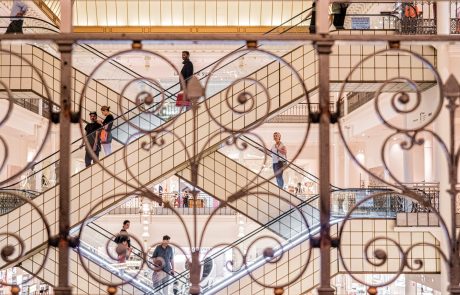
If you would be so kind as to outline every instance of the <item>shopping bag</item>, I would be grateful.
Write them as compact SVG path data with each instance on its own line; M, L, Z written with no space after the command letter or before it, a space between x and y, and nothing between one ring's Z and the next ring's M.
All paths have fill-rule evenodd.
M176 106L180 107L187 106L191 106L191 101L187 99L186 95L182 91L178 93L176 99Z

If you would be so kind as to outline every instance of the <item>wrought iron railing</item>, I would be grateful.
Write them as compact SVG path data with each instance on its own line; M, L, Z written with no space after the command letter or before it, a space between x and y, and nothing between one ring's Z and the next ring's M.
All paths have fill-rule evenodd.
M221 207L245 202L263 214L265 204L250 203L268 195L275 210L283 211L277 216L271 216L266 224L276 219L278 223L265 228L280 235L284 241L261 245L261 254L253 259L241 250L242 271L232 279L249 275L268 261L272 263L282 254L308 240L305 260L298 275L287 276L287 281L278 281L276 277L268 277L262 282L253 276L245 277L280 295L298 281L311 265L320 278L319 295L334 293L330 283L331 263L338 264L357 281L368 286L368 294L375 294L378 287L388 285L403 272L422 272L441 259L451 294L460 294L460 253L455 213L458 193L457 176L459 155L455 121L460 94L458 81L452 75L444 82L436 68L431 46L424 46L418 51L399 46L406 41L422 41L421 36L339 34L333 35L325 32L317 35L287 36L243 36L249 40L306 40L315 42L315 49L309 43L282 57L257 48L255 41L248 41L246 51L259 52L277 60L250 76L235 80L229 89L199 103L207 88L193 78L185 89L192 102L192 111L175 117L158 129L142 131L140 137L90 168L72 176L70 169L70 125L78 121L82 129L82 112L85 96L81 95L78 112L72 109L72 44L78 40L133 40L133 50L138 53L143 44L138 40L187 39L217 40L238 39L242 36L211 36L114 34L110 36L65 34L29 37L57 41L62 59L57 67L61 76L58 85L61 109L53 117L60 125L60 145L59 186L50 188L32 201L17 193L9 193L26 204L0 217L2 264L7 267L38 257L44 257L30 268L34 276L40 276L50 255L59 277L55 290L62 295L71 293L69 278L70 247L77 247L88 223L129 197L139 195L156 202L163 202L158 195L147 189L149 183L181 169L190 171L190 180L194 188L208 183L199 183L205 178L215 177L209 184L219 183L217 171L224 166L217 162L229 160L216 150L222 143L244 149L239 140L242 134L257 133L257 128L267 119L303 99L309 104L311 93L319 93L319 113L308 113L311 118L302 134L298 152L292 153L292 161L298 159L309 138L311 124L318 124L319 205L308 203L308 210L297 210L300 202L296 196L288 195L257 173L250 174L247 168L229 161L229 168L244 173L227 175L233 182L224 185L226 201ZM387 131L380 134L384 143L375 143L374 149L383 156L372 161L362 161L354 147L354 141L343 134L348 122L330 111L330 89L339 89L338 98L370 81L381 83L373 91L383 91L387 84L397 86L391 100L381 102L395 115L387 118L385 112L377 112L377 119ZM450 204L439 209L423 194L406 184L403 178L390 167L384 156L389 140L407 152L423 144L431 136L439 147L434 158L435 162L447 159L447 168L439 164L442 198ZM363 172L395 190L372 190L345 197L336 204L331 198L335 193L330 191L331 158L330 134L332 124L336 124L339 135L339 143ZM434 238L408 244L396 239L389 233L398 204L394 199L394 195L411 199L437 216L445 239L443 246ZM200 294L202 243L212 220L212 214L202 228L193 220L193 231L178 217L183 228L188 251L179 245L173 245L184 253L190 270L190 294ZM364 218L368 214L384 218L382 236L361 234L363 240L346 251L356 215ZM377 268L385 264L396 267L393 278L386 282L363 282L352 266L359 264L353 258ZM428 107L417 86L420 76L438 84L438 92L432 90ZM406 124L410 115L417 114L420 105L431 108L432 117L418 124ZM119 286L129 282L105 281L88 271L87 276L105 286L109 294L115 294ZM417 247L434 249L430 263L424 266L417 254ZM353 46L361 46L361 55L348 55L349 66L341 58L344 51ZM328 2L317 1L319 18L326 23ZM433 43L458 41L455 36L423 37ZM39 71L36 76L45 89L46 99L52 100L46 81ZM2 285L12 285L11 293L17 295L20 291L15 281L2 281ZM381 165L388 175L383 176L374 171L375 165ZM17 40L24 36L5 35L2 40ZM378 69L367 64L386 59ZM284 214L291 210L298 212L296 219ZM79 228L81 236L73 237L70 232ZM2 136L6 159L8 155L7 142ZM334 41L340 41L340 50L334 52ZM19 174L30 168L31 164L24 164ZM359 257L347 257L354 248ZM417 95L407 96L407 89L412 89ZM65 9L70 10L70 4L62 0ZM289 205L282 209L276 206L283 202ZM91 82L84 81L82 93ZM10 118L6 116L0 123L1 127ZM338 224L337 235L333 229L333 222ZM359 42L372 45L366 50ZM192 195L195 199L199 191L192 189ZM381 242L394 247L380 247ZM395 116L402 116L401 120L392 120ZM436 119L440 125L430 126ZM167 202L165 207L175 211ZM376 232L379 223L372 225ZM6 169L2 161L0 169ZM424 50L431 52L426 57ZM448 68L446 63L439 68ZM214 251L221 247L215 244Z

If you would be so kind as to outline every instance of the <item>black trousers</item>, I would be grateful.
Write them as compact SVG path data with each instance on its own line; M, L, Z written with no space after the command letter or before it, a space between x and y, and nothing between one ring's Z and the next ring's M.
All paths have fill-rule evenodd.
M6 33L7 34L23 34L23 21L22 19L20 20L12 20L7 28Z
M90 166L92 163L93 162L94 162L92 157L91 156L90 152L86 150L85 155L85 163L86 167ZM98 158L99 158L99 154L100 150L99 147L95 152L95 153L97 157Z

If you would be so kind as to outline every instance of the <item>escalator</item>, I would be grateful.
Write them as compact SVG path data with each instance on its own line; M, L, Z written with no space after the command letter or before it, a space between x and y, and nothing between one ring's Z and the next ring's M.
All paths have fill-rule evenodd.
M104 201L103 205L93 213L100 214L122 202L125 198L129 197L132 187L138 187L139 183L132 178L135 177L145 184L156 182L165 175L178 172L188 166L186 151L193 151L194 141L187 140L193 132L190 127L193 119L189 114L182 113L175 118L174 132L186 138L184 145L170 134L161 134L158 139L164 140L165 145L151 149L148 153L141 149L142 143L151 139L147 136L138 138L126 146L126 155L124 150L119 150L101 160L105 168L115 173L104 172L97 164L76 174L72 178L72 210L71 214L72 222L71 226L76 225L90 210L92 205ZM301 90L301 86L292 73L286 73L286 67L280 67L279 62L273 62L257 71L250 76L266 81L268 89L280 90L279 94L271 96L268 101L257 106L255 113L259 112L268 115L264 116L249 114L234 114L227 108L224 91L211 97L205 102L217 107L221 112L216 118L224 127L241 128L248 128L267 118L275 116L304 98ZM297 48L283 57L296 67L296 71L309 75L302 78L309 89L310 96L316 93L318 80L316 69L317 61L314 49L308 45ZM219 148L221 144L228 138L228 134L221 133L220 127L210 118L208 112L198 113L197 119L199 123L198 149L211 153ZM50 188L34 200L42 208L46 208L46 216L52 225L52 231L56 231L57 223L57 206L58 186ZM35 234L33 240L31 233L19 229L19 233L26 240L26 249L30 249L43 246L46 241L45 235ZM13 211L0 217L5 231L15 231L18 227L19 221L17 213ZM254 85L247 85L242 88L234 85L231 90L235 97L242 90L249 90ZM32 218L32 210L23 208L22 223ZM331 57L350 58L351 52L341 51ZM336 78L331 85L339 84L341 76L332 69L332 77ZM357 86L363 82L358 78L350 84ZM271 220L268 216L260 216L260 220ZM374 82L378 85L387 79L383 76L381 81ZM430 54L430 47L423 53ZM36 227L37 233L44 228ZM258 211L247 211L249 215ZM123 159L128 158L129 162L125 163ZM250 217L258 219L259 215ZM423 77L429 81L430 77ZM131 169L132 175L127 172Z
M128 129L127 133L130 134L129 132L130 132ZM256 263L255 261L253 265L256 265ZM287 247L287 245L285 249L289 249ZM96 202L95 200L94 202ZM285 226L284 224L283 226ZM212 292L214 292L213 290ZM212 294L211 292L210 294ZM84 176L83 175L83 177L84 177Z
M283 270L288 263L296 266L281 272L277 279L281 280L299 271L305 265L299 262L305 260L305 252L309 251L310 246L308 242L309 237L318 233L319 227L319 221L309 224L309 229L303 227L297 222L287 224L285 220L294 220L292 215L296 215L300 212L305 212L304 207L313 207L318 200L318 195L302 202L297 208L293 208L234 242L224 246L205 257L201 257L202 261L213 261L215 269L222 270L219 272L211 272L207 279L202 281L202 294L221 294L217 292L230 288L236 294L257 294L254 290L245 289L243 284L232 288L227 287L242 280L252 281L247 275L249 271L254 272L261 268L261 274L255 274L256 277L270 274L277 267ZM262 236L269 235L272 227L282 227L290 226L289 231L298 233L287 240L281 242L282 246L275 248L274 258L282 254L279 248L282 247L285 255L289 257L287 261L277 262L273 265L268 258L263 257L261 250L256 255L247 253L248 261L246 267L241 267L241 259L234 259L240 255L237 247L241 250ZM337 233L336 225L347 211L342 202L342 195L353 195L356 202L372 193L388 191L389 195L394 193L388 190L346 189L333 191L331 198L333 209L332 213L333 217L331 221L333 235ZM358 218L395 218L396 211L394 206L384 206L375 207L372 201L359 207L360 208L353 217ZM317 283L320 271L317 265L319 257L316 253L312 253L309 267L302 276L302 279L315 277L312 282L317 282L308 287L312 289ZM338 263L336 255L331 264L332 273L338 272ZM176 276L187 278L190 272L186 271ZM286 288L295 290L298 286L298 282ZM169 283L170 287L174 284L176 279L172 278ZM264 247L268 247L269 243L263 242ZM259 286L259 290L265 288ZM230 264L232 268L228 269ZM388 205L392 202L387 202Z
M136 176L142 184L153 183L164 176L180 171L188 165L187 151L191 153L195 146L190 137L193 131L190 127L193 119L190 115L183 113L175 117L174 132L186 140L181 144L181 140L168 133L159 135L156 140L162 140L165 144L160 147L156 146L147 152L141 148L144 141L150 142L151 138L147 136L142 137L135 140L123 149L115 151L109 156L100 161L109 172L103 171L99 165L94 165L72 176L72 226L78 223L88 212L90 205L105 200L105 206L115 206L128 196L132 187L138 187L140 183L132 178ZM282 90L278 95L273 94L268 101L259 105L249 114L235 114L228 107L225 96L225 92L221 92L209 98L200 104L207 103L214 106L220 110L214 119L224 126L240 129L252 126L267 118L274 116L300 101L304 99L299 81L295 80L293 74L286 71L286 67L279 67L279 62L274 62L256 71L252 76L267 82L267 89ZM318 80L316 69L317 61L314 48L309 45L305 45L297 48L284 56L286 60L301 67L296 68L297 72L308 73L308 77L302 78L308 88L310 96L316 93ZM198 135L196 148L205 152L211 152L219 147L228 137L214 121L206 111L198 114ZM55 205L59 191L57 187L52 187L36 198L36 203L43 207L47 203ZM15 222L18 217L10 217L11 222L7 222L8 214L1 217L4 231L10 228L16 228ZM241 91L251 89L252 85L248 84L242 88L238 85L231 86L235 96ZM53 225L57 223L56 208L53 208L47 217ZM26 248L34 248L46 241L39 239L27 243ZM350 51L341 51L335 57L350 58ZM356 81L351 81L351 85L363 83L358 76ZM375 82L375 87L386 80L386 76L380 81ZM96 213L100 213L110 208L101 208ZM423 52L429 55L431 52L429 47ZM285 83L290 87L284 86L280 88L280 83ZM30 237L30 233L25 233L27 241ZM26 217L32 210L25 210ZM340 79L330 84L339 83ZM333 68L331 76L335 77ZM259 112L265 116L256 115Z
M255 187L241 197L235 198L235 192L252 186L252 183L264 183L268 180L248 169L245 165L233 161L220 151L216 151L206 156L199 164L198 171L196 188L212 196L238 212L251 219L260 225L268 224L272 220L277 218L287 212L292 208L301 205L305 198L310 199L312 195L308 196L304 195L294 195L278 187L273 181L269 183ZM284 239L289 239L300 232L291 230L295 229L304 230L305 223L300 215L291 214L281 219L276 223L270 225L269 230ZM310 225L319 222L319 212L315 203L314 206L306 205L302 207L302 214ZM191 180L191 169L188 167L175 174L189 183ZM306 175L306 171L298 170L294 167L288 166L284 173L298 173L302 175Z
M302 207L315 206L319 196L314 196L307 200L302 202L297 208L293 208L234 242L227 245L222 245L201 258L204 264L201 285L203 294L265 294L265 288L258 285L246 274L250 271L257 280L265 276L272 278L277 273L276 280L281 281L303 270L301 277L287 287L290 293L300 289L305 292L314 288L318 282L320 270L318 266L319 260L318 252L312 252L308 269L304 271L300 261L306 261L310 250L309 237L318 233L319 222L309 224L309 229L302 227L297 221L287 224L285 220L295 220L292 216L305 211ZM162 292L164 288L180 290L179 294L188 294L188 286L189 272L185 271L177 274L162 286L154 288L151 283L151 270L145 267L140 271L139 267L141 258L132 259L133 263L122 271L118 264L106 254L106 244L114 235L98 224L97 220L86 225L79 250L93 265L90 269L99 280L109 280L109 282L117 282L121 280L133 280L127 285L123 285L120 290L121 294L154 294ZM333 191L331 197L332 208L331 231L332 236L337 233L337 223L341 221L342 216L347 213L349 208L367 196L379 192L388 192L387 196L378 197L364 203L353 213L353 218L361 220L394 219L398 208L398 195L391 190L383 189L346 189ZM257 253L246 253L247 264L241 268L240 251L258 239L271 233L271 228L280 228L281 224L297 234L286 240L281 241L283 255L288 258L275 264L267 262L271 259L263 257L262 252L258 250ZM338 272L340 268L335 248L330 267L333 274ZM30 267L31 261L37 260L36 265L40 263L39 258L36 254L33 258L23 262L20 267L28 271L34 270ZM72 271L78 268L79 262L73 252L70 267ZM401 233L394 238L410 241L412 233ZM57 272L50 271L45 281L50 282L57 279ZM274 249L274 258L281 254L279 247ZM430 254L426 254L425 258L438 259ZM271 244L261 240L265 248ZM138 249L134 249L133 256L137 255ZM284 269L280 274L275 268ZM85 271L81 271L76 274L84 275ZM362 235L370 235L365 231ZM425 271L433 271L430 267ZM130 286L135 289L129 290ZM91 278L86 279L91 282Z

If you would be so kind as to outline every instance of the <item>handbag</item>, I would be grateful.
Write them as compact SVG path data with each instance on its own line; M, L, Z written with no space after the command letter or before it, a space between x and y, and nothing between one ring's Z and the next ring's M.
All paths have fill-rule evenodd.
M279 155L278 151L278 149L276 153L278 157L278 162L282 164L283 167L287 165L287 159L284 158Z
M182 91L178 93L176 99L176 106L180 107L187 106L191 106L191 101L187 99L186 95Z
M107 143L109 138L109 132L108 132L104 129L102 129L100 133L100 137L101 143Z

